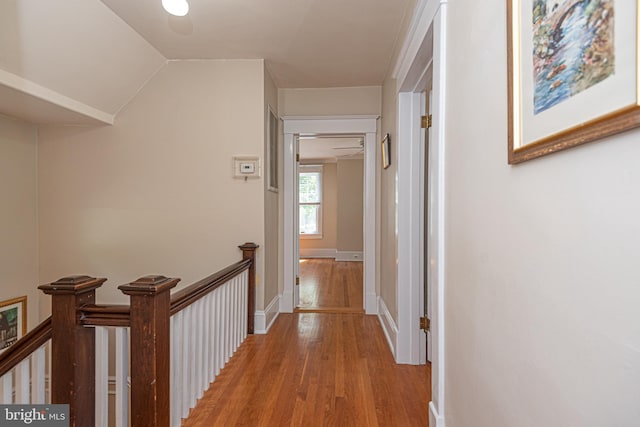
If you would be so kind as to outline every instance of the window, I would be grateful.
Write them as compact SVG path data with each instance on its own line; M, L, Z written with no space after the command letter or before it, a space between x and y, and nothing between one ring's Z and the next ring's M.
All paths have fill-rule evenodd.
M299 228L300 236L304 238L322 238L322 166L300 166L299 177Z

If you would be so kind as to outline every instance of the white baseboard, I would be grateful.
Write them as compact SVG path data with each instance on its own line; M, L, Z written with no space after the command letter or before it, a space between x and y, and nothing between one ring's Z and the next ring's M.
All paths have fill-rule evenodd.
M361 251L336 251L336 253L335 257L336 261L359 261L359 262L363 261L363 252Z
M377 300L378 298L376 294L374 293L367 293L365 296L365 311L367 315L375 315L379 313L378 308Z
M277 296L273 298L273 299L265 309L264 311L256 311L254 319L254 334L266 334L279 314L280 303L279 302L281 297Z
M378 316L392 353L395 359L396 355L396 351L398 330L397 326L386 305L384 301L381 297L378 297Z
M429 401L430 422L429 426L434 427L445 427L445 422L444 417L439 414L437 409L434 404L432 400L430 403Z
M309 248L307 249L300 249L300 258L336 258L336 249L326 249L322 248L318 249Z
M279 312L284 313L293 313L294 309L293 304L293 293L289 292L284 292L283 294L279 296Z

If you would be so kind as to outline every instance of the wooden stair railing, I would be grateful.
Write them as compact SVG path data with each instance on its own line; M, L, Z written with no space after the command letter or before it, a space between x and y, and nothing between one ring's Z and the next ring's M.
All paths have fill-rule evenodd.
M31 355L35 351L48 342L52 337L51 317L48 317L37 326L1 354L0 355L0 378L7 374L21 362Z
M202 393L247 334L253 334L255 303L255 251L259 247L251 242L238 247L243 251L243 259L175 293L170 292L180 280L158 276L146 276L118 288L130 298L130 305L96 305L95 292L107 279L73 275L39 287L45 294L51 295L52 315L0 355L0 379L9 374L36 351L40 351L39 360L44 371L44 352L41 347L50 340L50 404L70 404L70 426L108 426L108 362L110 329L115 329L116 364L116 426L129 424L133 427L179 426ZM213 337L213 333L221 331L224 337ZM127 407L127 393L132 405ZM229 332L221 328L236 328ZM130 374L130 391L127 385ZM244 307L236 306L244 301Z
M0 356L0 404L43 404L47 402L46 389L46 350L50 343L52 334L51 317L49 317L7 349Z

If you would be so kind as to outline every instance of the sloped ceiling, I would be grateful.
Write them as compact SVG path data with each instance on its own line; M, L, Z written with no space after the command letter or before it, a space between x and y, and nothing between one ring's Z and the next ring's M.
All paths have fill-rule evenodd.
M0 5L0 93L0 112L37 123L56 121L63 119L63 123L113 122L113 117L137 92L152 75L167 62L165 57L98 0L1 0Z
M369 86L382 84L389 65L405 14L409 14L415 1L407 0L190 0L190 13L184 17L173 17L163 11L160 0L101 0L169 59L265 59L276 85L282 88Z
M171 17L162 8L160 0L1 0L0 5L0 113L36 123L113 123L116 114L169 59L264 59L278 87L337 87L381 85L387 72L403 23L415 4L412 0L190 0L191 12L184 18Z

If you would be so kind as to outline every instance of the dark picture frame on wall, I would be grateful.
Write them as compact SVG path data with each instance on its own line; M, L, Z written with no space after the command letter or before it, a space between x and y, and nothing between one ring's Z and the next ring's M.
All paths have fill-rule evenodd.
M0 353L4 352L5 350L16 342L26 333L27 327L27 297L24 296L7 300L0 302Z
M508 160L510 164L519 163L592 141L640 126L640 86L638 73L640 57L638 49L638 0L619 1L615 0L507 0L508 82Z
M382 149L382 165L383 169L387 169L390 165L391 164L390 149L391 138L389 133L387 133L382 141L381 145Z
M279 153L278 146L278 118L270 106L267 108L267 139L268 137L267 146L267 187L269 191L278 192L279 187L278 182L278 157Z

